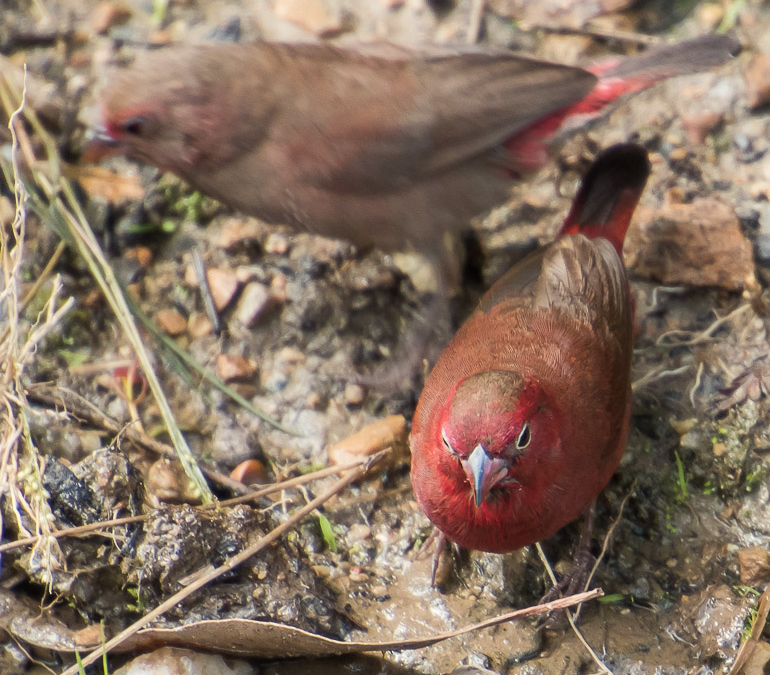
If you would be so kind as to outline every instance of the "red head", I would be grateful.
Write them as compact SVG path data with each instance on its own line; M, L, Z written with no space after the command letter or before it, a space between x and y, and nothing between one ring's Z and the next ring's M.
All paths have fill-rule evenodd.
M461 381L425 431L427 436L420 444L424 451L413 456L413 480L418 500L432 521L454 541L465 547L498 552L516 549L532 542L529 525L533 518L522 517L523 530L511 523L511 513L518 513L522 516L538 509L538 503L544 499L561 452L561 415L558 407L536 379L523 377L511 371L493 370L478 373Z

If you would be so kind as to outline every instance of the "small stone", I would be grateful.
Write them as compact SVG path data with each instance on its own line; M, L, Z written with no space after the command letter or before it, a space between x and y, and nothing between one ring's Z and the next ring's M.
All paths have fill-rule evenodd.
M282 304L286 302L288 296L287 293L288 279L282 274L276 274L270 282L270 297L277 303Z
M350 406L357 406L362 404L365 398L366 394L365 390L359 384L349 383L345 386L344 395L345 403Z
M341 465L348 464L372 455L387 448L393 448L392 459L396 460L398 455L405 454L407 437L406 420L402 415L393 415L369 425L351 436L330 446L328 453L329 460L332 465Z
M194 312L190 314L187 323L187 328L191 337L198 338L211 334L213 330L213 326L208 316L203 312Z
M233 313L233 318L245 326L252 327L256 324L261 315L267 310L271 303L271 296L267 286L257 281L246 284L240 296Z
M286 254L289 248L289 241L287 237L280 233L274 232L269 234L265 243L264 248L266 253L278 254L281 255Z
M306 406L312 410L322 410L326 407L327 401L323 396L316 392L311 392L307 397L306 402Z
M212 268L207 271L207 279L216 308L220 311L227 307L233 299L238 289L238 282L235 274L231 269Z
M268 474L266 467L262 462L256 459L250 459L242 462L231 471L230 476L233 480L237 480L245 485L259 484L267 482Z
M767 583L770 579L770 551L760 546L754 546L754 547L743 549L738 552L738 556L741 582L748 586L758 586Z
M217 358L216 366L217 374L222 380L226 382L234 380L244 380L254 378L258 371L258 364L252 360L247 360L243 356L230 354L220 354Z
M687 148L681 147L677 147L672 150L669 155L669 159L674 162L678 161L682 161L687 158L688 152Z
M770 53L765 53L754 56L749 63L744 72L744 77L747 103L750 109L758 108L770 102Z
M161 458L152 464L148 470L146 484L148 492L160 501L174 503L191 502L195 503L201 500L185 474L181 465L166 458Z
M349 572L349 576L350 580L356 583L364 582L368 580L368 574L359 567L354 565Z
M722 20L724 16L724 11L723 7L716 3L707 3L698 8L697 13L697 18L704 28L711 29L716 28Z
M387 586L383 585L375 585L370 588L371 594L376 598L384 598L388 596L388 591Z
M362 523L355 523L349 527L347 533L347 540L348 544L353 544L367 539L371 537L372 531L370 527Z
M692 430L697 424L697 418L688 418L683 420L679 420L675 418L670 418L669 422L673 430L681 436Z
M153 255L151 249L145 246L136 246L126 250L124 254L125 259L134 260L143 268L147 269L153 261Z
M265 226L257 221L250 219L230 218L222 226L217 239L217 246L228 251L238 245L259 243L265 232Z
M320 37L331 37L351 29L351 17L344 9L340 0L275 0L274 7L274 12L277 17L302 28Z
M173 309L168 308L159 310L155 315L155 320L158 325L164 332L173 337L183 334L187 327L187 321L183 315Z
M683 129L691 145L701 145L705 140L717 127L722 121L723 117L721 113L717 112L703 112L693 114L683 115L681 119Z
M91 28L94 34L100 35L105 34L114 26L124 23L130 18L131 14L130 10L121 3L109 0L105 0L97 5L91 16Z
M282 361L287 364L294 365L305 362L307 357L302 351L292 347L283 347L278 353L278 360Z

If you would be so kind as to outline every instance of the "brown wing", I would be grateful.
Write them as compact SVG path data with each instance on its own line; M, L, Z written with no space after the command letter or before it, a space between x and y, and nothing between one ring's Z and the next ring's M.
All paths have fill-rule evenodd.
M595 76L582 69L531 59L508 52L477 50L424 59L415 66L428 101L435 112L432 119L432 149L421 169L425 172L440 171L499 144L535 121L571 104L587 95L597 82Z
M582 235L567 235L555 241L532 254L513 267L491 287L481 300L480 310L486 313L503 304L510 307L527 307L533 310L559 308L583 323L598 329L603 326L623 344L630 344L630 333L632 322L632 311L627 276L624 265L611 243L605 239L589 239Z
M312 176L339 191L368 191L372 194L403 189L406 182L422 180L465 163L489 151L532 122L583 97L595 85L595 76L581 69L526 58L510 52L475 49L455 50L445 49L413 50L392 46L274 45L289 73L305 86L292 92L291 107L303 109L302 125L295 124L289 139L297 151L300 172L305 159L313 162ZM312 157L302 154L302 150L312 149ZM324 163L326 171L318 171L319 163Z
M627 274L623 263L612 244L607 239L589 239L580 234L563 237L551 244L543 258L541 272L532 291L532 308L559 308L598 331L606 327L606 331L623 345L632 345L632 306Z

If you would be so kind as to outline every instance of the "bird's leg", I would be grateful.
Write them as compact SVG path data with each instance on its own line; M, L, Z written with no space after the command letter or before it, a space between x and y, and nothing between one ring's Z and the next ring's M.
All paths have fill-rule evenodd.
M443 577L446 577L446 564L442 563L442 559L446 551L447 538L439 529L434 527L431 533L425 541L420 547L418 553L418 557L423 557L433 546L433 555L431 579L431 586L434 587L443 583Z
M591 570L593 559L590 549L591 539L595 522L596 508L596 500L594 500L586 511L585 518L574 554L571 568L554 587L542 598L541 602L548 602L562 596L568 596L583 591Z

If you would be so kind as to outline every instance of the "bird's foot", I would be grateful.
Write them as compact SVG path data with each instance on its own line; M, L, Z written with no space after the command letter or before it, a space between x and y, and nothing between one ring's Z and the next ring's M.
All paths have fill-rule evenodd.
M550 602L562 597L566 597L586 590L585 586L587 585L594 561L594 556L586 549L576 551L570 568L566 574L543 596L540 601L542 603Z
M449 549L446 545L448 541L446 537L439 529L434 527L431 533L425 541L420 547L417 553L418 557L425 557L432 549L433 553L433 558L431 574L431 586L435 588L443 586L447 579L453 568L453 560Z
M596 512L596 500L588 507L570 569L554 587L541 598L541 603L550 602L560 597L566 597L587 590L593 570L594 558L590 551L591 537L593 532ZM552 626L559 618L564 610L551 613L545 623L546 627Z

